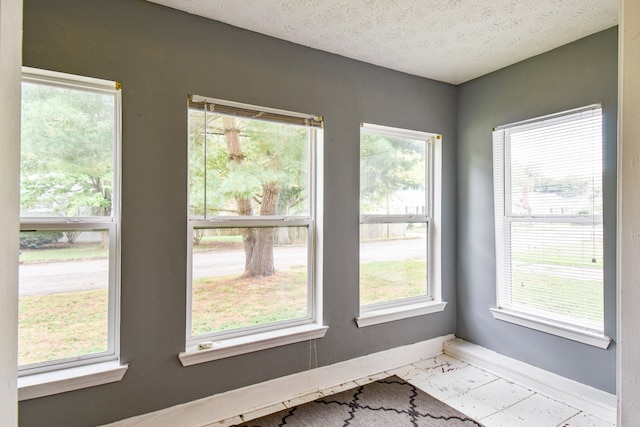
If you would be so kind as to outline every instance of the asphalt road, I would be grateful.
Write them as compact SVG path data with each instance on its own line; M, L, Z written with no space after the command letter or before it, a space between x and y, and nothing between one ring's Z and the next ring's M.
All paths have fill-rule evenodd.
M84 261L41 263L20 265L20 285L19 292L20 296L60 293L99 289L107 287L108 278L107 270L108 266L107 260L89 260ZM194 278L207 277L218 275L225 275L242 274L244 267L244 254L242 250L232 250L216 252L196 252L193 257L194 270ZM411 259L425 249L425 238L420 238L385 241L377 241L363 244L361 254L361 260L365 262L371 260L388 260ZM284 246L274 248L274 262L277 270L285 270L295 265L304 265L306 261L306 250L304 246Z

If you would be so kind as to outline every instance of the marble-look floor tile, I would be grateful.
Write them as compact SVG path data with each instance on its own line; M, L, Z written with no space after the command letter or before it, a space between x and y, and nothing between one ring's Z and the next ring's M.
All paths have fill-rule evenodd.
M219 421L209 424L208 424L203 427L226 427L243 424L243 419L239 416L235 416L235 417Z
M322 395L326 397L340 392L358 387L357 383L353 381L345 383L326 389L322 390L321 391Z
M518 402L532 396L535 392L519 385L512 383L501 378L469 391L465 396L479 401L497 410L501 410L513 405Z
M420 361L413 364L416 368L426 371L435 370L439 369L440 371L445 370L453 369L461 367L468 366L468 363L459 360L445 354L442 354L437 357L425 360Z
M374 382L378 380L383 379L389 376L386 372L383 372L378 374L372 375L354 380L355 383L361 386Z
M290 408L306 403L313 401L325 396L319 391L300 396L283 402L283 403L286 408Z
M615 424L606 421L591 415L581 412L568 420L559 424L558 427L615 427Z
M366 384L391 375L396 375L401 378L465 414L477 420L487 427L616 427L612 424L547 397L447 355L443 354L436 357L374 375L372 375L302 396L245 414L207 425L209 426L224 427L243 423L259 417Z
M465 393L445 400L446 403L467 415L475 419L479 419L484 418L510 406L534 394L534 392L518 385L509 382L501 378L480 386Z
M579 412L578 410L539 394L535 394L501 411L482 419L478 420L487 427L553 427L575 415Z
M422 375L422 376L426 375L424 371L419 369L412 365L408 365L406 366L386 371L387 374L391 375L395 375L405 380L410 382L414 378Z
M423 371L422 375L415 376L407 381L419 389L433 396L440 400L443 400L443 395L444 395L438 387L430 382L428 377Z
M441 399L447 399L459 395L467 393L471 390L496 380L498 377L471 365L466 366L440 372L427 372L427 379L431 385L440 391L439 396L433 396Z
M476 420L479 420L496 413L498 409L492 407L474 398L468 396L468 394L463 394L444 400L444 402L455 409Z

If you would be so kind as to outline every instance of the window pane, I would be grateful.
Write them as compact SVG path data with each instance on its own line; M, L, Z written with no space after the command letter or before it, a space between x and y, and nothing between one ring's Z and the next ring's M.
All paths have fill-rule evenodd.
M115 103L114 95L24 82L22 86L21 190L21 217L60 216L110 216L112 211L113 177L114 173Z
M192 336L254 326L263 326L275 322L308 318L308 270L307 227L263 227L258 228L210 229L194 229L193 234L192 273Z
M563 121L552 125L529 128L509 133L511 163L509 180L511 184L511 214L516 215L602 215L602 150L600 117L596 120L589 113L588 117L575 119L569 124Z
M387 302L407 298L427 295L427 228L425 223L381 223L377 224L360 224L360 304L364 305Z
M189 110L189 178L190 200L189 213L191 218L206 218L218 216L278 216L309 215L309 156L311 129L306 127L248 119L235 118L197 110Z
M108 297L109 269L108 252L109 240L107 232L95 231L66 230L62 231L24 231L20 233L19 302L19 366L76 357L108 351Z
M587 107L501 127L494 134L494 153L496 209L497 291L497 307L536 316L547 322L556 322L602 332L604 328L603 303L602 143L602 111L597 105Z
M511 275L512 287L511 303L513 308L562 321L571 321L593 329L603 329L603 237L601 224L573 223L537 223L517 222L511 224Z
M360 145L360 214L426 214L428 210L426 206L426 151L427 143L423 140L417 140L366 133L362 130Z

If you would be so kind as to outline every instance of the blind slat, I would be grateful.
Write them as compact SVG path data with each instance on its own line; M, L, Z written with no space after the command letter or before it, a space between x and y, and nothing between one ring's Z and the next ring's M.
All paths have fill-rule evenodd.
M281 113L273 111L269 111L254 109L233 105L229 105L222 103L217 103L205 101L195 101L189 98L189 108L191 109L211 112L216 114L274 122L303 126L313 127L317 127L321 128L323 124L321 117L313 116L307 116Z

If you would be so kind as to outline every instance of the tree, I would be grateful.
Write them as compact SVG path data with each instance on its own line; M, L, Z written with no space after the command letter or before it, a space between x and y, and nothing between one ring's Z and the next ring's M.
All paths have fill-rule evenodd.
M594 214L602 212L600 178L596 176L573 174L571 170L556 170L550 171L541 167L534 161L526 158L519 161L512 161L511 174L511 194L513 206L523 209L529 216L534 208L530 205L531 193L552 194L558 196L556 206L561 212L565 205L563 199L579 198L583 206L578 211L583 214ZM553 207L547 204L546 209ZM541 204L538 200L538 209ZM548 199L546 203L551 203Z
M190 205L191 215L205 217L226 215L259 216L286 215L307 211L308 164L305 156L308 150L309 129L269 122L228 117L190 110ZM245 257L244 277L271 276L275 271L273 249L276 237L275 229L270 227L241 228Z
M65 88L23 83L22 98L21 185L21 209L25 212L36 212L49 216L101 216L110 214L112 205L114 128L113 123L114 106L112 97Z
M586 191L591 189L587 180L579 176L566 176L561 178L557 178L545 176L537 176L534 186L534 191L548 193L552 193L562 197L575 197L580 196Z
M391 213L390 206L394 197L398 196L399 192L407 190L424 190L425 182L425 143L421 141L371 134L362 134L360 146L361 168L360 173L360 200L361 212L374 212L381 211L387 214Z

